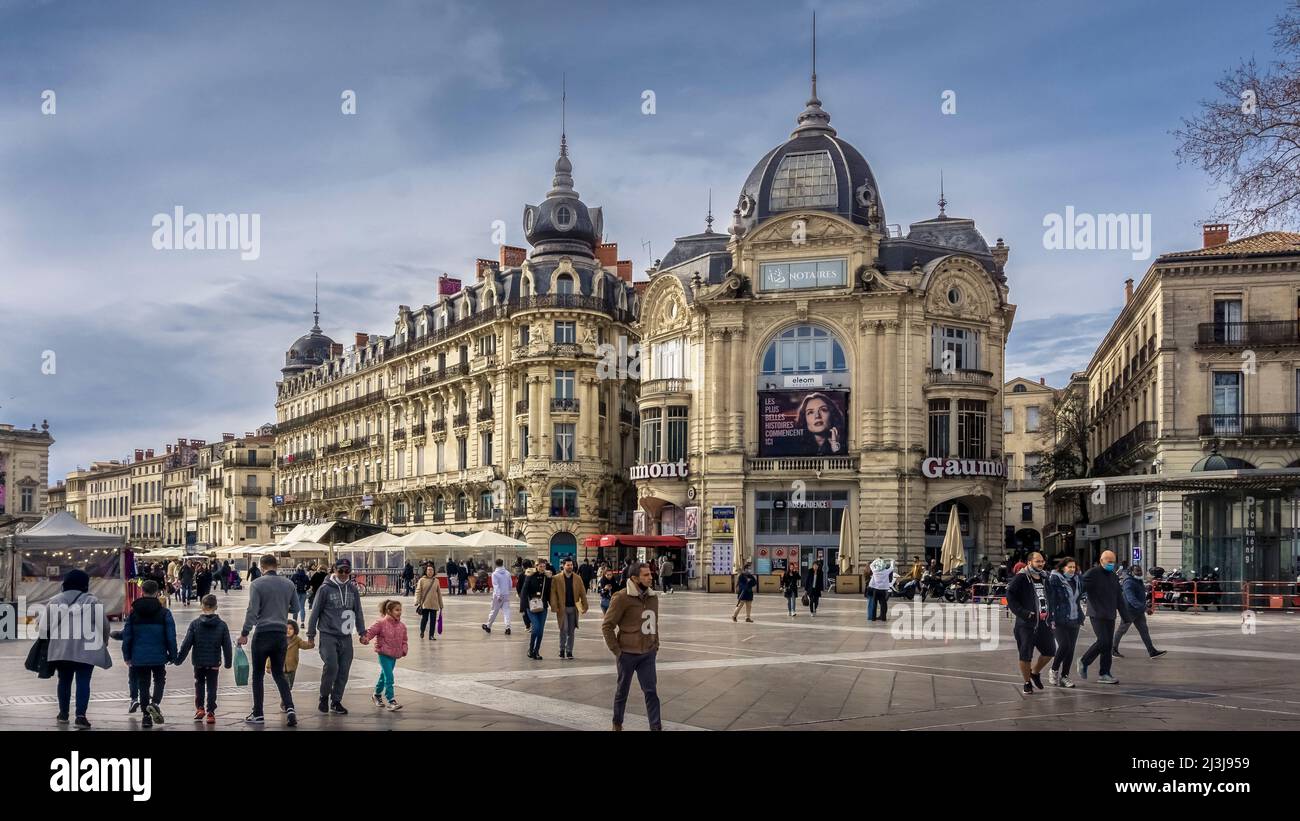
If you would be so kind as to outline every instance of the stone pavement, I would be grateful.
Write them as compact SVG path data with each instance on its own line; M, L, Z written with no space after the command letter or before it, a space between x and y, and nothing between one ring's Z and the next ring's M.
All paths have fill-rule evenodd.
M826 596L815 620L804 607L792 620L781 597L760 595L754 606L755 623L732 622L733 597L682 591L662 598L658 681L667 730L1182 729L1300 730L1300 615L1260 615L1253 635L1242 634L1240 613L1158 613L1151 618L1154 641L1169 655L1149 660L1134 633L1123 639L1127 658L1114 661L1118 687L1080 681L1076 690L1049 688L1028 698L1020 693L1011 623L998 608L985 609L983 641L972 630L935 637L896 633L895 616L905 612L895 600L889 623L867 624L861 596ZM598 605L581 622L573 661L559 661L554 617L547 624L541 663L525 658L527 635L514 612L514 635L505 637L500 620L490 637L479 628L490 607L486 596L445 597L445 632L437 642L420 641L413 606L405 597L404 617L411 630L411 654L397 665L398 698L405 708L394 714L374 708L367 697L379 672L372 647L356 647L345 718L316 712L317 653L303 650L295 691L301 729L414 730L609 729L615 666L600 637ZM54 682L39 680L21 668L29 642L0 642L0 726L13 730L54 730ZM192 723L192 674L189 663L169 670L164 710L168 722L152 731L280 730L280 716L272 709L265 727L249 727L241 720L251 707L249 688L234 688L232 675L224 670L216 727ZM139 714L128 716L125 668L113 643L114 669L94 673L90 719L97 729L139 729ZM237 635L246 603L245 592L222 595L220 612ZM644 704L635 684L629 699L627 729L645 729ZM198 608L173 606L180 635ZM939 616L966 616L971 610L942 604ZM379 596L363 600L369 621L376 615ZM1092 640L1085 625L1079 652ZM922 628L922 619L899 623Z

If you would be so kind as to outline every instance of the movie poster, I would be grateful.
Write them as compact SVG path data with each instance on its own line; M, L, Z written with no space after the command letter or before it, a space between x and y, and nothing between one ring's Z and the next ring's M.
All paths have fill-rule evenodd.
M814 390L768 390L759 392L759 420L760 426L759 457L804 456L848 456L848 390Z

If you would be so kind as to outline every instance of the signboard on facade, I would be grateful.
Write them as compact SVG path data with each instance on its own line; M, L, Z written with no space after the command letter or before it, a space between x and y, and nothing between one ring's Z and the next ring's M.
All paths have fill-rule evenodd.
M646 532L646 513L642 510L636 510L633 516L633 535L644 535Z
M1142 548L1139 546L1133 546L1131 551L1132 555L1131 562L1132 566L1140 566L1142 561Z
M699 539L699 529L700 507L685 507L684 537L688 539Z
M629 468L629 478L634 481L638 480L668 478L684 479L688 478L688 466L685 460L679 460L675 462L664 462L641 465L634 465Z
M712 527L712 534L716 537L720 536L727 537L734 536L736 524L735 520L736 514L736 506L714 506L711 511Z
M697 542L688 542L686 547L687 563L687 574L688 578L695 578L696 574L696 564Z
M785 375L783 379L783 387L790 389L804 389L819 388L823 386L823 374L795 374L793 375Z
M731 575L734 569L733 541L714 541L712 545L712 574Z
M369 508L373 507L374 500L372 495L364 495L362 498L362 507Z
M921 462L921 471L924 476L931 479L955 477L988 477L1005 478L1006 472L1005 463L999 460L984 460L930 457Z
M759 392L759 457L794 456L823 456L848 455L848 390L766 390Z
M1096 540L1101 538L1100 529L1100 525L1094 524L1085 524L1083 530L1083 538L1090 540Z

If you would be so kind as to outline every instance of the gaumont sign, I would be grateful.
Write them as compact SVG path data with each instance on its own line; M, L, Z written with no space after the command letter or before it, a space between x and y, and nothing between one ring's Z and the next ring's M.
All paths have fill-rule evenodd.
M1005 478L1005 464L1000 461L929 457L921 463L921 471L926 478L961 477L974 477L979 476Z
M629 468L629 479L634 480L669 478L685 479L688 475L688 466L684 459L676 462L664 463L654 463L646 465L634 465Z

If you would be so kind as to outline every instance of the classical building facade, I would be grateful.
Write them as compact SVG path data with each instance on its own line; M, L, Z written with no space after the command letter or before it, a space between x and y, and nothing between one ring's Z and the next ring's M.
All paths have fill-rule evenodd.
M526 540L542 555L574 555L584 536L626 529L633 501L626 472L635 448L635 384L627 377L638 339L631 325L638 309L630 262L617 259L617 245L602 243L603 217L600 208L589 208L574 190L566 140L562 140L551 189L540 205L524 207L524 233L531 250L502 246L498 260L478 260L473 282L442 279L437 302L416 308L399 306L392 335L359 334L347 349L323 334L318 322L289 349L277 388L278 531L303 521L340 517L385 524L398 533L420 528L461 532L490 528Z
M80 522L88 524L88 480L92 471L80 468L67 473L64 481L66 489L65 502L65 509Z
M1003 429L1006 478L1005 514L1007 547L1015 551L1036 551L1043 547L1046 516L1044 493L1045 483L1033 474L1043 451L1052 449L1054 443L1044 441L1044 424L1052 410L1058 391L1041 380L1037 382L1023 378L1014 378L1003 385ZM988 554L993 562L1006 553L1000 551Z
M241 437L227 433L222 435L222 440L197 447L196 478L198 484L197 543L221 547L268 543L272 541L273 500L275 483L275 439L272 426L268 425Z
M1004 273L1008 250L1001 240L991 249L971 220L948 216L941 196L939 215L913 224L906 234L888 224L873 172L858 150L837 135L817 96L814 92L789 139L763 156L742 186L728 236L710 231L682 237L652 272L642 306L641 442L636 484L646 532L686 536L688 565L698 573L728 573L743 561L755 560L760 570L789 560L838 562L841 523L847 521L854 568L874 558L937 555L950 511L958 511L969 558L1003 544L1002 376L1004 344L1014 316Z
M131 465L117 460L92 462L86 481L86 524L93 528L128 538L130 533Z
M1214 569L1227 581L1284 581L1300 575L1300 543L1296 527L1300 501L1300 233L1269 232L1229 242L1227 225L1206 225L1201 249L1162 255L1153 263L1136 289L1127 283L1125 305L1087 367L1091 470L1088 481L1058 483L1057 494L1087 493L1090 529L1078 548L1091 558L1103 549L1114 549L1123 560L1193 573ZM1099 496L1091 486L1099 480L1106 492Z
M176 443L167 445L163 479L163 546L168 547L181 547L198 542L199 502L201 484L198 477L198 453L206 444L205 440L189 439L178 439Z
M0 424L0 532L7 532L21 525L29 526L40 521L47 509L48 453L54 439L50 436L48 422L43 422L39 431L34 423L29 430L18 430L11 424Z
M136 551L145 552L160 548L163 543L163 476L165 456L155 456L153 449L141 450L137 449L131 465L130 498L130 527L129 544Z
M58 480L55 485L51 485L47 490L47 507L46 511L47 515L65 511L67 510L67 487L64 480Z

